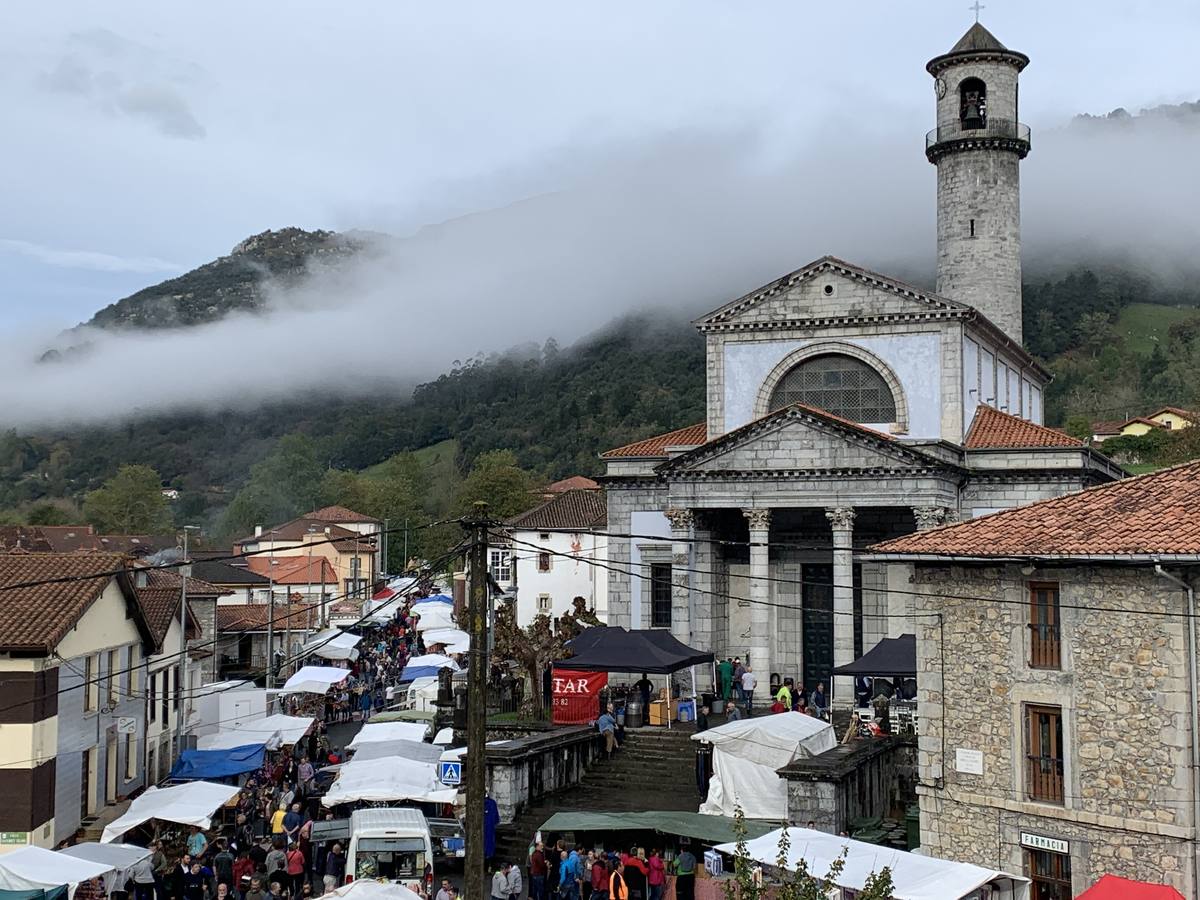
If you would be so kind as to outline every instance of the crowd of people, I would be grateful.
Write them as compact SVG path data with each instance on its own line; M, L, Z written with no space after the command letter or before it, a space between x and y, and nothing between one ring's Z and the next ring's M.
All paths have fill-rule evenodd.
M633 847L627 853L599 848L588 850L581 846L568 847L562 839L549 849L539 839L532 848L528 858L529 900L661 900L669 875L675 878L675 896L680 900L694 900L696 857L685 847L669 862L656 847L648 853L642 847ZM492 880L491 900L519 900L523 886L520 866L505 862L497 868Z

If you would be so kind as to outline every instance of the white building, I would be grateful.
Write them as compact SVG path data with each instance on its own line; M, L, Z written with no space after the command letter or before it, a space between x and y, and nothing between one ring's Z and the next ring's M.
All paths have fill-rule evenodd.
M517 595L517 619L520 626L530 625L540 613L555 618L571 611L574 599L582 596L603 622L607 615L608 577L604 565L607 560L607 508L603 491L583 489L558 492L535 508L512 519L507 523L512 547L492 551L493 576L502 588L515 587ZM508 574L511 580L502 580Z

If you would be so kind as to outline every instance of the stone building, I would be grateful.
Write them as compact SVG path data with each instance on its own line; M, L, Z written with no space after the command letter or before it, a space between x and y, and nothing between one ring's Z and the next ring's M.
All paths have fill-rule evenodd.
M1196 618L1193 589L1200 583L1200 461L880 544L870 557L894 565L894 585L913 593L921 719L918 757L922 848L936 856L995 865L1033 877L1035 898L1074 896L1106 873L1173 885L1187 897L1195 896L1200 835L1200 748L1197 743Z
M936 126L927 139L927 158L938 167L938 292L926 291L832 257L821 258L735 300L695 322L707 343L707 421L608 451L605 460L609 535L609 622L634 627L665 627L689 644L748 659L764 680L768 672L802 678L809 689L885 637L907 631L905 596L889 597L886 566L855 560L855 552L874 542L1120 478L1122 470L1075 439L1042 426L1046 372L1021 346L1018 164L1030 149L1029 129L1017 124L1017 75L1028 62L976 23L951 51L928 63L936 85ZM849 684L834 685L835 700L849 701Z

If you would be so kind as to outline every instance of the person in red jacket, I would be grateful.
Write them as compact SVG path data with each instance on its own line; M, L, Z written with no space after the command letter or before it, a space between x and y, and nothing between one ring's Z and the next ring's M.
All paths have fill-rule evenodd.
M647 864L649 872L647 880L649 889L649 900L662 900L665 884L665 865L658 849L654 847L651 851Z
M588 855L592 856L591 865L591 895L590 900L607 900L610 883L609 872L603 856Z

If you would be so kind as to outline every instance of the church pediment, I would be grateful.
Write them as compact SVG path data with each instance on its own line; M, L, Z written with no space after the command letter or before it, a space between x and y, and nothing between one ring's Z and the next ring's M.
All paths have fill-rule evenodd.
M799 327L817 322L891 320L902 318L955 318L971 312L970 308L887 277L830 257L824 257L722 307L694 323L703 331L730 329L752 329L757 326L776 328L792 325Z
M669 476L691 473L812 471L847 470L880 470L946 468L945 463L873 430L808 407L794 405L771 414L676 457L658 467L657 472Z

